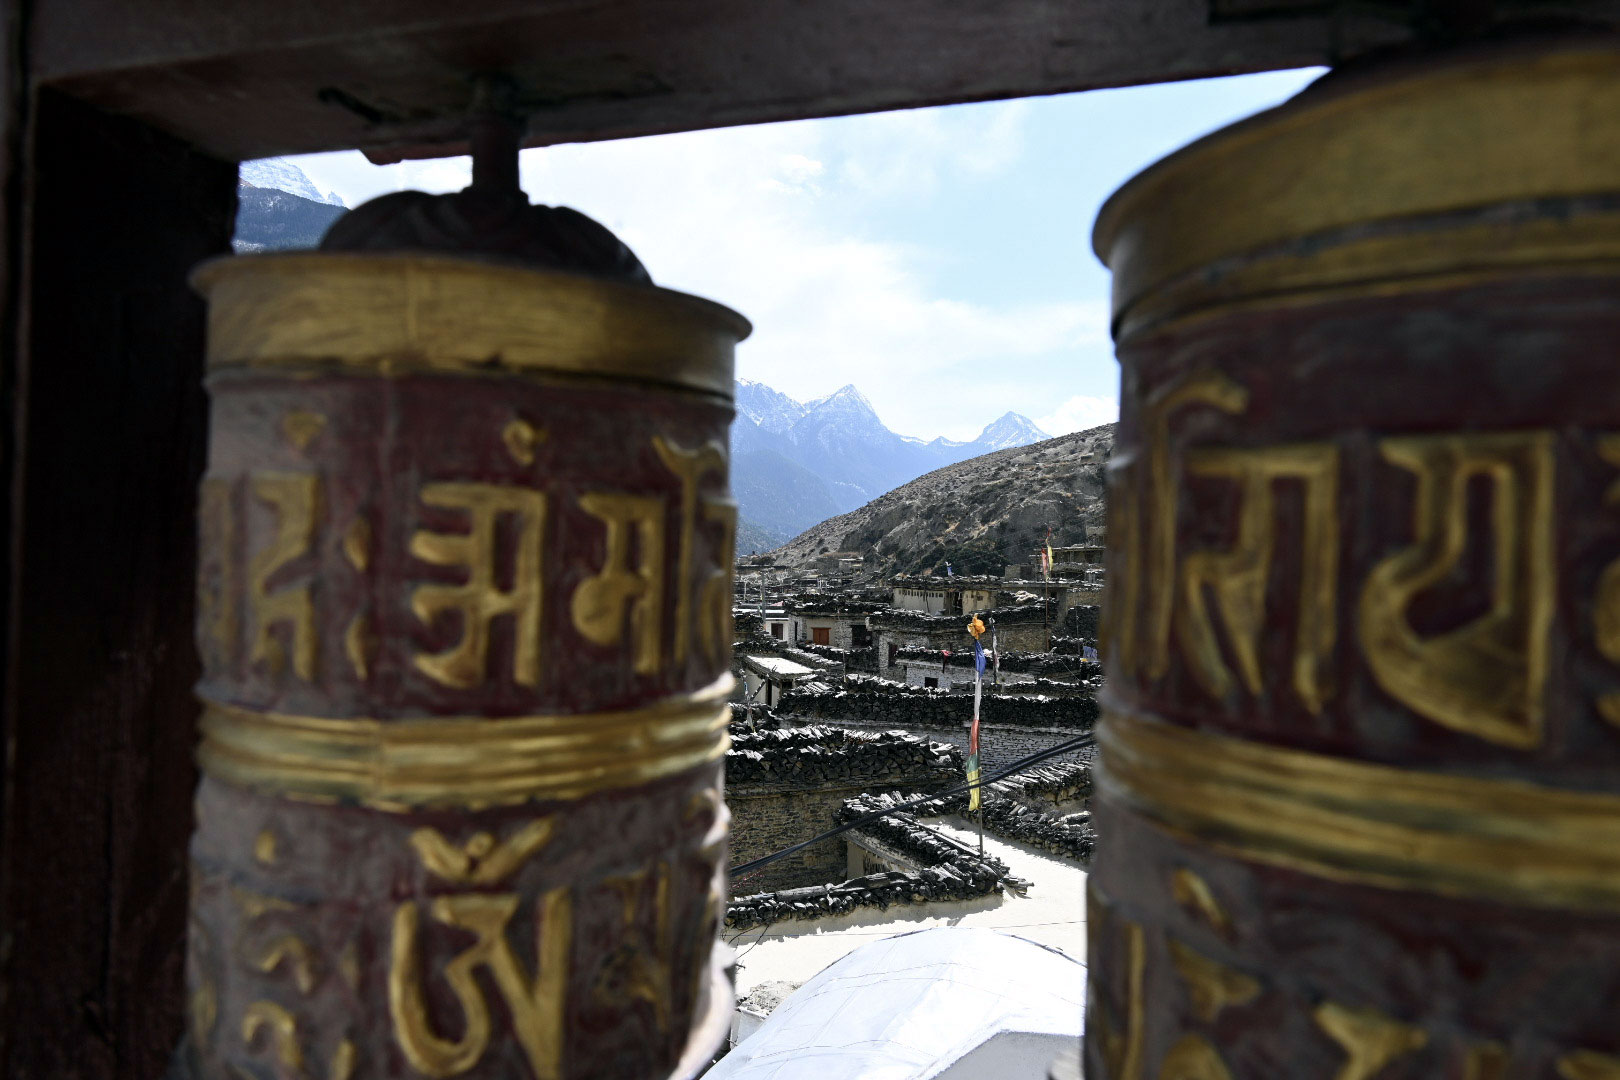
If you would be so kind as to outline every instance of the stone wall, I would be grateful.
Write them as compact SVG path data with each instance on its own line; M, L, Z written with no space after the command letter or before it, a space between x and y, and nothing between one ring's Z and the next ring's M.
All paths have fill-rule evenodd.
M897 731L876 733L813 725L734 736L727 758L727 783L734 788L760 784L781 784L816 787L848 781L874 786L892 786L899 781L915 779L927 785L946 785L958 777L963 762L945 746L932 744L917 736Z
M853 677L842 688L826 692L794 691L777 708L785 723L828 722L856 730L881 731L900 729L966 750L971 718L971 697L939 690L912 688L888 681ZM987 772L1001 768L1024 756L1049 748L1092 729L1099 712L1094 697L986 693L981 703L981 761ZM1085 748L1077 748L1057 760L1080 761L1089 756Z
M964 773L961 753L947 745L935 745L905 732L845 731L821 725L735 736L727 758L727 801L732 813L731 865L740 865L805 840L834 826L836 814L846 799L874 788L900 786L931 792L961 782ZM843 841L835 836L775 862L732 883L732 893L777 890L841 880L847 863Z
M989 789L997 795L1015 800L1034 809L1062 815L1087 810L1092 789L1092 775L1090 763L1058 763L1041 765L989 785Z
M774 710L756 701L751 708L745 703L733 700L729 705L731 714L728 728L730 736L735 740L738 736L758 732L778 730L784 726Z
M1026 890L1030 883L1012 875L1007 865L993 855L981 855L973 848L921 823L913 811L895 810L868 821L862 821L847 836L904 870L920 870L932 867L947 867L957 876L976 881L986 877L1020 891ZM915 793L892 792L864 794L847 800L837 814L839 824L847 824L906 803L915 797Z
M868 785L847 782L789 788L772 786L727 787L726 800L732 814L730 865L740 865L800 842L833 826L833 816L845 800ZM771 891L837 881L843 877L846 863L842 840L834 837L729 882L732 895L748 892Z
M926 826L921 817L966 813L967 795L958 793L855 825L847 834L849 876L846 880L737 896L729 903L724 925L737 931L793 920L815 920L847 913L859 908L966 900L1010 889L1020 893L1031 884L1012 875L1005 864L993 856L981 856L971 847ZM1054 810L1090 796L1090 767L1083 765L1045 765L985 787L982 809L985 831L1089 865L1097 842L1087 809L1064 814ZM870 813L915 801L917 792L894 791L859 795L842 803L836 815L839 823L850 823ZM871 872L878 864L889 869Z
M982 793L982 809L985 831L1089 864L1098 843L1087 806L1091 790L1091 769L1088 763L1045 764L985 786ZM967 813L968 795L958 794L925 803L914 811L919 816Z
M876 673L877 665L877 648L871 645L860 648L845 648L833 646L825 646L801 642L797 648L805 653L829 660L843 663L847 671L867 673Z
M1085 639L1087 643L1094 645L1098 636L1101 613L1100 604L1077 604L1067 610L1062 621L1062 631L1067 635Z
M1101 662L1082 659L1073 655L1015 650L1004 642L999 668L1004 681L1011 675L1051 678L1095 687L1101 684L1103 673ZM900 647L895 654L896 664L908 666L914 663L929 665L945 665L954 681L961 680L971 687L975 665L975 657L970 646L952 651L947 658L938 650L928 650L912 647ZM990 678L992 660L987 657L986 680Z
M920 904L969 899L1001 891L992 874L969 880L945 867L930 867L917 872L882 872L844 881L738 896L729 901L724 922L727 929L746 930L791 920L813 920L849 912L861 907L874 907L885 910L892 904Z
M771 889L734 897L728 905L725 924L729 929L742 930L783 921L815 919L845 913L860 907L964 900L1010 889L1022 893L1031 883L1013 875L1005 864L993 856L980 856L975 850L920 823L912 812L898 811L858 825L847 834L852 842L879 853L880 860L903 868L805 886ZM895 793L865 794L843 801L836 814L838 823L849 823L873 811L887 809L916 796Z
M903 682L908 686L926 689L930 687L926 680L933 679L933 687L956 692L971 694L974 683L974 667L970 664L963 666L942 664L940 654L934 653L931 660L908 658L898 660L895 670L904 672ZM1019 682L1033 682L1032 677L1002 671L1000 685L1004 688ZM988 666L984 678L984 685L987 693L992 684L992 674Z
M1072 729L1049 729L992 725L981 721L980 738L981 766L986 774L1005 768L1020 759L1072 739L1082 733ZM935 743L950 745L962 755L966 754L970 724L965 722L958 726L948 725L908 728L909 732ZM1088 762L1094 755L1094 749L1087 747L1080 747L1046 760L1063 763ZM841 721L839 725L854 730L881 732L889 729L887 724ZM784 717L784 723L791 725L795 722L793 717Z

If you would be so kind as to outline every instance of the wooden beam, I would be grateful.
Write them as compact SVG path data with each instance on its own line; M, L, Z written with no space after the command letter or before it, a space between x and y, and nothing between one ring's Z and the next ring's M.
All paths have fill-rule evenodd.
M1310 65L1403 39L1404 30L1389 21L1317 14L1211 24L1209 0L1007 0L985 3L936 0L523 0L454 5L425 0L246 0L225 5L198 0L39 0L32 24L35 77L105 110L134 117L226 160L356 147L391 155L452 153L472 74L497 70L516 77L534 114L531 145L1029 95ZM1577 7L1620 11L1618 0L1588 0Z

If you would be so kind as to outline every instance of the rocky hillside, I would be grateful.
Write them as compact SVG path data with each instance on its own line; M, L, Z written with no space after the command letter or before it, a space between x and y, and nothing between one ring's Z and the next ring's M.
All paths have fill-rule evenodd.
M865 555L867 568L880 574L944 572L948 561L956 574L1001 573L1008 563L1028 564L1050 525L1053 545L1084 543L1086 526L1102 526L1104 509L1102 466L1111 452L1115 425L1106 426L988 454L935 470L854 510L816 525L774 552L779 565L802 565L825 553L854 550Z

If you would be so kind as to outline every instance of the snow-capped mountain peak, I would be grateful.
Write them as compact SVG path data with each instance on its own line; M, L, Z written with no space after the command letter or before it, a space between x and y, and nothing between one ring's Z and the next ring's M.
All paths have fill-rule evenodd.
M282 157L243 162L239 168L239 181L254 187L277 190L319 203L338 206L346 205L340 196L334 193L322 193L297 166Z
M765 384L746 379L736 379L736 406L739 414L752 421L763 430L775 433L787 432L808 410L805 405Z
M809 410L816 411L835 409L841 411L869 413L875 415L875 410L867 398L852 384L847 384L831 394L809 403Z
M984 452L1010 448L1046 440L1052 437L1040 429L1028 418L1018 413L1009 411L985 427L974 443L987 448Z

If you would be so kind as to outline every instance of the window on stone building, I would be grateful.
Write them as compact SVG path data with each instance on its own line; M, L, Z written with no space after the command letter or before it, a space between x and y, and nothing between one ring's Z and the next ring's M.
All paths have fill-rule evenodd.
M923 684L925 688L937 688L939 684L938 678L932 677L925 677L923 680Z
M783 639L783 625L780 623L771 623L770 628L772 637L778 639Z
M820 645L830 645L830 628L826 627L813 627L811 631L813 643Z

